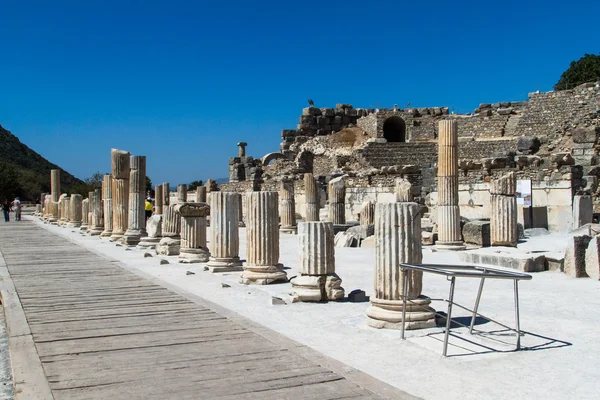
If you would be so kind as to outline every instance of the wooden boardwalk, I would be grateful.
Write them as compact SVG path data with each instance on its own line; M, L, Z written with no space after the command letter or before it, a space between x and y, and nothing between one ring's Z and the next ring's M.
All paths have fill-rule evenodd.
M293 351L293 347L274 342L240 323L145 279L29 221L0 223L0 248L24 311L45 374L54 399L343 399L364 399L397 398L383 392L377 394Z

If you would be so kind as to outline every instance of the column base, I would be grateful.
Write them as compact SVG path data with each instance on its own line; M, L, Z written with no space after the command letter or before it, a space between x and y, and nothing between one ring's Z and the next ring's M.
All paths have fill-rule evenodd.
M210 253L208 249L204 248L197 249L191 248L180 248L179 259L179 263L203 263L209 261Z
M79 228L81 224L80 223L70 222L67 225L67 227L72 228Z
M136 229L134 230L129 230L125 232L120 241L123 245L130 246L135 246L141 242L142 238L147 234L142 230Z
M161 238L159 237L152 237L146 236L148 237L143 237L140 242L137 246L138 249L155 249L157 244L160 242Z
M456 242L444 242L436 241L435 246L436 250L443 251L459 251L467 249L463 242L460 241Z
M112 234L112 230L107 230L105 229L101 234L100 236L103 238L110 238L110 237Z
M239 271L243 271L242 263L239 257L224 258L220 258L210 257L207 265L207 269L212 273L235 272Z
M155 248L157 255L163 255L167 256L174 255L179 255L180 251L180 246L181 240L176 238L166 237L167 238L162 238Z
M99 236L103 232L103 228L92 228L89 232L90 236Z
M258 284L263 285L275 283L283 283L287 282L287 275L283 268L283 264L278 264L274 266L263 266L245 265L243 268L243 272L240 278L240 283L245 284Z
M280 233L291 234L297 234L297 226L284 226L280 227Z
M402 300L386 300L370 297L371 305L366 311L368 319L367 322L369 326L379 329L391 329L402 330L402 310L403 304ZM417 299L407 300L405 330L425 329L435 327L435 310L429 306L431 300L425 296L419 296Z
M83 224L82 225L81 224L79 228L80 230L81 231L85 231L83 232L87 231L88 227L88 225L87 224Z
M291 280L293 290L290 294L292 295L293 301L312 302L316 301L339 300L344 297L344 290L341 286L341 280L336 274L326 275L318 275L314 276L310 275L304 275L301 274Z

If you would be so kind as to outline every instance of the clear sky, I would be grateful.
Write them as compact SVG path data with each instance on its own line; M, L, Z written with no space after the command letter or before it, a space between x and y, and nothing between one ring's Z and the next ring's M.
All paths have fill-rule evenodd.
M125 149L136 155L147 155L148 174L154 182L187 183L196 179L228 177L228 158L237 154L236 142L246 140L248 154L257 157L279 149L281 129L293 128L309 97L319 108L347 102L357 107L430 106L450 106L458 113L471 112L479 103L527 99L528 91L549 91L570 63L587 53L600 53L600 1L408 1L296 1L290 0L262 1L40 0L18 1L0 0L0 123L38 153L82 179L97 171L110 172L110 147Z

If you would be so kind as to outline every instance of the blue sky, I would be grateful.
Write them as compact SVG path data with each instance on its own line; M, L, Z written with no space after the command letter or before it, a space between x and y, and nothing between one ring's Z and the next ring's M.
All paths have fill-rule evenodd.
M40 154L80 178L110 170L110 147L116 147L147 157L148 173L153 182L187 183L193 180L228 177L228 158L237 154L236 142L248 141L248 154L257 157L279 149L280 129L293 128L309 97L322 107L351 102L355 107L430 106L450 106L457 112L470 112L481 102L525 100L529 91L549 91L570 63L587 53L600 53L598 23L600 1L405 2L401 1L219 1L62 1L0 1L0 124Z

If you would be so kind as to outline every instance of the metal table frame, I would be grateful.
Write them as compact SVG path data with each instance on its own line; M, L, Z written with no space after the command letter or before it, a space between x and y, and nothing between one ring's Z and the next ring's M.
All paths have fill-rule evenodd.
M443 275L451 282L448 300L442 299L448 302L445 333L443 349L443 357L447 356L448 341L451 324L451 319L453 304L467 311L473 312L469 329L469 334L473 334L473 329L475 322L477 316L498 324L508 329L516 332L516 350L520 350L520 338L521 334L520 327L519 308L518 285L519 280L532 280L531 275L518 272L506 271L482 266L466 265L420 264L410 264L402 263L399 265L403 278L403 294L402 321L401 336L404 341L405 337L405 320L407 300L408 284L408 271L410 270ZM515 318L516 324L516 329L511 328L478 313L478 309L484 284L486 279L509 279L514 281ZM454 302L454 293L456 277L475 278L480 278L480 283L473 311Z

